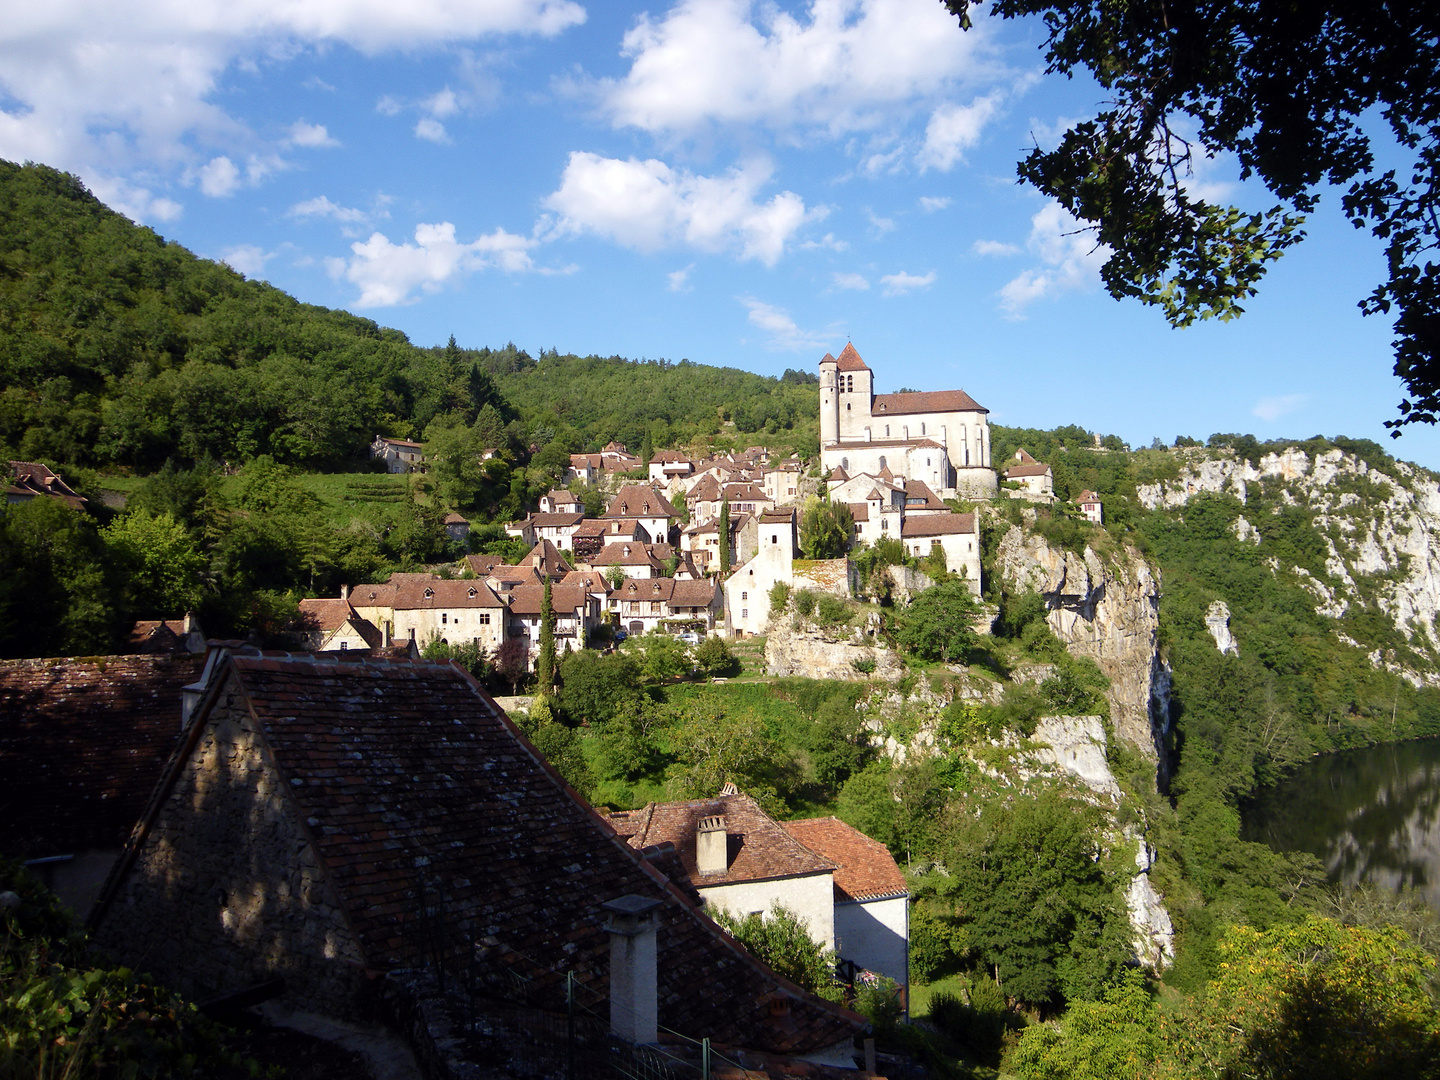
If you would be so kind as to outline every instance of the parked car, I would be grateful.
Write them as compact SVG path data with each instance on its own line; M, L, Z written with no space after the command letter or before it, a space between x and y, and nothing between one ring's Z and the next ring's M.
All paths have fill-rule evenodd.
M687 644L694 646L698 646L703 639L702 635L694 631L688 631L677 635L678 639Z
M626 640L628 636L628 632L622 629L614 631L613 639L617 644Z

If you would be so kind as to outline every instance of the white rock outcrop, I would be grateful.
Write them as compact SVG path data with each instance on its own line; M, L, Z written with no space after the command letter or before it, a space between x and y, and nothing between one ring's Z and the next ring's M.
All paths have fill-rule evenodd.
M1082 555L1050 547L1043 537L1012 526L1000 542L995 561L996 570L1019 592L1035 591L1047 600L1049 625L1072 654L1093 657L1112 683L1107 694L1116 735L1157 762L1168 718L1168 682L1158 650L1158 612L1160 592L1157 574L1137 551L1126 547L1118 557L1106 561L1088 547Z
M1207 629L1214 640L1217 648L1222 655L1239 655L1238 645L1231 632L1229 624L1230 612L1224 601L1216 600L1209 605L1205 618Z

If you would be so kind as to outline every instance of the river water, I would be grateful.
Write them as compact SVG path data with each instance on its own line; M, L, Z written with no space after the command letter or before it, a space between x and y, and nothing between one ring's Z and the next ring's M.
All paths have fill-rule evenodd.
M1277 850L1303 850L1315 854L1326 864L1332 882L1370 883L1391 888L1411 885L1422 892L1432 909L1440 913L1440 738L1380 746L1317 758L1305 764L1281 784L1265 789L1243 813L1243 838L1263 842Z

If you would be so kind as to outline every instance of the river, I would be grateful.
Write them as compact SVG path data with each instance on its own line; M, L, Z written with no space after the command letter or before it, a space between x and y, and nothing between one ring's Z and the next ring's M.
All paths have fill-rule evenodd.
M1315 854L1325 863L1332 882L1370 883L1391 888L1411 885L1422 892L1431 908L1440 913L1440 738L1380 746L1321 757L1306 763L1282 783L1264 790L1243 812L1243 838L1263 842L1277 850L1303 850Z

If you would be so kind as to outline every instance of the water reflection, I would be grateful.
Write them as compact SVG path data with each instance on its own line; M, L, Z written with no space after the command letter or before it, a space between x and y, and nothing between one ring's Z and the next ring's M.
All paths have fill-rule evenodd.
M1440 912L1440 738L1378 747L1321 758L1306 764L1285 782L1267 790L1244 811L1244 838L1261 841L1278 850L1303 850L1313 853L1324 861L1332 882L1370 883L1391 888L1415 886L1433 909Z

